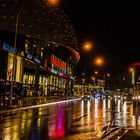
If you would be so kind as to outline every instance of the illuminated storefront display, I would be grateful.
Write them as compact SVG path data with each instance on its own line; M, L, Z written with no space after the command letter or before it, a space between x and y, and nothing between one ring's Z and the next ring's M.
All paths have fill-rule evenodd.
M13 56L15 56L11 53L10 52L8 56L8 60L7 73L7 80L11 81L12 76L13 62Z
M23 79L23 83L26 84L34 84L35 82L35 76L34 75L24 74Z
M14 54L18 53L17 52L17 49L15 49L10 45L4 42L0 41L0 48L1 48L8 53L7 64L7 71L6 69L7 73L6 78L7 81L11 81L12 79L13 64ZM22 69L23 58L22 57L17 55L16 58L16 70L15 68L16 73L15 78L15 82L22 82L22 76L21 78L22 72L23 67Z
M51 64L53 64L57 67L61 69L67 70L66 69L66 63L61 60L55 56L53 55L52 54L51 58L50 62L51 60Z
M70 86L74 79L73 76L73 70L72 66L74 63L73 64L69 64L69 62L73 60L72 59L69 54L68 50L64 49L64 53L65 55L60 56L58 51L60 51L61 50L54 51L52 46L38 40L34 38L26 37L22 35L18 35L22 38L22 43L17 41L17 46L15 50L10 43L10 37L6 42L2 41L0 41L0 49L7 54L3 53L7 60L5 68L6 78L7 81L11 81L12 79L13 64L14 54L16 55L15 74L15 80L13 81L20 83L24 87L29 87L29 90L35 91L34 90L38 91L43 94L41 95L46 95L53 90L60 90L58 89L65 91L65 88L70 88ZM9 44L5 43L9 41Z
M22 72L22 68L23 64L22 66L23 60L20 56L17 56L16 59L16 63L17 61L16 66L16 76L15 81L18 82L22 82L22 76L21 78ZM10 81L11 81L12 75L13 63L13 59L14 55L12 53L8 53L8 57L7 72L7 80Z
M49 69L50 75L51 76L47 78L49 78L49 82L50 88L49 86L50 91L55 90L59 89L57 88L64 89L66 85L66 77L67 79L66 71L67 67L66 69L66 62L64 62L64 61L53 54L52 54L50 58L51 68Z
M47 95L47 87L48 81L47 77L46 77L42 75L40 75L39 78L39 85L40 85L39 89L41 94L43 95Z

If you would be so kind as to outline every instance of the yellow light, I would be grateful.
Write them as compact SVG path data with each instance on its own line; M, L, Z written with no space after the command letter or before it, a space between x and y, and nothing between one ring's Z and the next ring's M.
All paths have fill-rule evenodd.
M98 73L98 71L95 71L96 76Z
M108 72L107 77L110 77L110 74Z
M71 76L72 72L72 71L70 71L69 73Z
M135 70L135 69L131 67L130 69L129 67L129 72L134 72Z
M92 76L91 78L92 80L96 80L96 78Z

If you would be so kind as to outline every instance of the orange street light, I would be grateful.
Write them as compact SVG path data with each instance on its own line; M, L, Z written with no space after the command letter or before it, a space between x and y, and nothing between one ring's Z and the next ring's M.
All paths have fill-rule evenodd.
M92 43L90 42L85 42L83 46L83 49L86 51L90 51L92 48Z
M45 0L43 1L48 3L47 4L51 6L55 6L59 5L60 1L61 0Z
M95 60L95 64L99 66L102 66L104 62L103 58L101 57L97 57Z

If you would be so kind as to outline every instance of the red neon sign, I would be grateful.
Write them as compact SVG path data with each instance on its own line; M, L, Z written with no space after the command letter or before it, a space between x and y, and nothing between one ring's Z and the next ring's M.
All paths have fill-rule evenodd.
M58 67L65 69L66 69L66 64L62 62L55 59L56 58L51 57L51 60L50 60L52 64L53 64Z
M133 66L140 66L140 62L136 62L131 65Z

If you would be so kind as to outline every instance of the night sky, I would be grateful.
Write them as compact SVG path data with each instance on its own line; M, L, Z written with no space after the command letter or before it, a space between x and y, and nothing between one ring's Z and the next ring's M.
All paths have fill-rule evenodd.
M67 0L63 2L63 6L64 10L71 21L76 31L78 43L80 50L81 58L77 66L76 70L78 73L83 71L84 63L86 63L87 67L87 75L90 76L95 70L99 70L103 73L107 73L107 72L111 73L114 77L119 75L121 73L127 71L128 68L133 62L140 61L140 49L139 42L140 20L140 16L139 12L135 9L131 7L125 6L121 7L114 4L114 7L108 5L104 5L98 4L92 1L86 0L88 1L74 0ZM82 49L82 45L87 39L93 41L94 46L93 50L89 53L84 53ZM102 67L98 67L93 64L93 59L99 55L103 56L105 59L105 63Z

